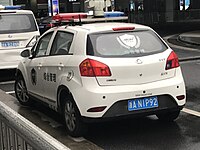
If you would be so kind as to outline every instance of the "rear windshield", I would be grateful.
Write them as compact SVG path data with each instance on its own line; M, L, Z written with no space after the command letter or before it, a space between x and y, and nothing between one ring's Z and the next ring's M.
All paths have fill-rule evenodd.
M167 47L155 33L150 30L144 30L140 31L129 32L105 33L101 33L89 34L87 40L87 55L97 56L104 57L135 57L148 55L161 52L167 49Z
M0 14L0 34L15 33L30 32L37 31L37 30L36 26L35 21L32 14Z

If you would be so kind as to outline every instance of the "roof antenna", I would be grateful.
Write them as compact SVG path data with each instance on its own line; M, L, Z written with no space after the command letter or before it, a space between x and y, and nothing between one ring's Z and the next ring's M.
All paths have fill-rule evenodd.
M79 13L79 23L80 27L82 24L81 17Z

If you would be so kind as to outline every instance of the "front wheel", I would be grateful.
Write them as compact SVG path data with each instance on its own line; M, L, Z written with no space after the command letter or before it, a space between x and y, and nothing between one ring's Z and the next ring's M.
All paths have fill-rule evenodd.
M159 114L155 115L157 116L159 120L164 121L170 122L175 120L179 115L180 114L180 110L176 110L178 111L168 112L163 114Z
M63 111L65 123L66 125L66 127L68 134L74 137L82 136L87 130L87 126L86 125L81 119L81 118L80 114L76 105L73 101L74 100L68 99L66 100L65 101Z
M18 75L15 81L15 85L14 87L15 89L15 93L16 97L20 103L21 104L27 106L29 106L32 102L28 95L28 94L25 82L22 76L23 75L19 75L19 77Z

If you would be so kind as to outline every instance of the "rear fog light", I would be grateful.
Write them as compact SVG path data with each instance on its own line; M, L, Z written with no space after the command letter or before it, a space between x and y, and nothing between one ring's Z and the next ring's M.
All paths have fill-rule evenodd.
M87 110L87 112L102 112L106 107L107 106L103 106L101 107L94 107Z
M178 95L180 96L176 96L176 97L178 100L182 100L185 99L185 95Z

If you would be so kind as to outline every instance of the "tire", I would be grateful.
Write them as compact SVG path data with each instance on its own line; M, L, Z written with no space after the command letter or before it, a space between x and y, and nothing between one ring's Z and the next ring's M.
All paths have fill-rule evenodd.
M87 127L86 123L84 123L81 119L81 117L78 109L75 103L72 99L72 98L67 99L67 97L65 101L64 100L63 113L64 119L66 127L66 129L69 135L73 137L79 137L84 135L87 131Z
M159 120L167 122L171 122L175 120L175 118L176 120L180 113L180 110L178 110L176 111L170 112L162 114L158 114L155 116L157 116Z
M24 105L25 106L30 106L32 104L32 100L29 98L26 85L24 80L22 76L23 75L18 75L15 81L15 87L14 85L15 93L16 97L20 104Z

